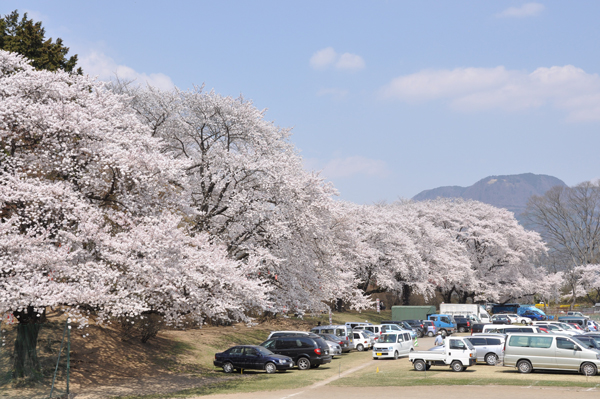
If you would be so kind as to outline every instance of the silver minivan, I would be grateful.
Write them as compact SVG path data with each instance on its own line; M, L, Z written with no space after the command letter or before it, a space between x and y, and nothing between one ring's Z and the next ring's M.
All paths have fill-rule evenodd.
M589 349L575 338L550 334L543 334L518 333L509 335L506 340L503 365L509 367L516 367L520 373L529 373L536 369L545 370L557 370L576 371L588 375L595 375L600 367L600 355L598 351Z

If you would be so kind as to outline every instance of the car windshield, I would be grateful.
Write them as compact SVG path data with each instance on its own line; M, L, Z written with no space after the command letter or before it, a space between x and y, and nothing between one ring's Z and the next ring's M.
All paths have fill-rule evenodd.
M575 328L566 323L561 323L560 325L563 329L568 330L575 330Z
M275 354L268 349L261 346L256 346L258 347L253 347L262 355L264 356L271 355Z
M379 339L379 343L396 343L397 341L397 335L395 334L382 334Z
M464 341L467 347L471 350L475 349L475 348L471 342L467 339L464 339Z

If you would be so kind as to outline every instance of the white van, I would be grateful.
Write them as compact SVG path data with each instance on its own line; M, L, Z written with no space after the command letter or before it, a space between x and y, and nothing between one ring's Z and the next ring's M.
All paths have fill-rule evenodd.
M504 353L503 365L507 367L516 367L520 373L529 373L536 369L577 371L590 376L596 374L600 365L600 353L595 350L589 349L575 338L550 334L512 334L507 337Z
M411 337L411 332L407 330L403 330L401 331L396 331L384 333L379 337L379 339L373 348L373 359L388 358L392 358L396 359L401 356L405 356L414 350L413 341Z

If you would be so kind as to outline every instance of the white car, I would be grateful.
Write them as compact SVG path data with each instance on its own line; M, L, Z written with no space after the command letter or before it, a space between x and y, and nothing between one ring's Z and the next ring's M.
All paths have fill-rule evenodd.
M374 339L370 337L367 333L359 330L353 331L353 335L355 347L357 351L363 351L368 350L374 346Z
M522 324L528 325L532 324L532 319L527 317L520 316L517 314L505 314L511 321L511 323Z
M390 358L397 359L401 356L407 356L412 351L414 351L414 346L410 331L406 330L402 330L400 331L387 332L387 333L381 334L378 341L373 348L373 359Z

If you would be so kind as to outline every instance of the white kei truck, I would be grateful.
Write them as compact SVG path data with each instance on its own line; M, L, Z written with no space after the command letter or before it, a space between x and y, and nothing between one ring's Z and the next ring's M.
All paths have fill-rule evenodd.
M451 367L453 371L458 372L465 370L469 367L476 364L476 348L467 340L460 337L449 337L444 339L444 350L426 351L413 351L409 353L409 359L413 364L415 371L426 371L432 366L447 366Z

